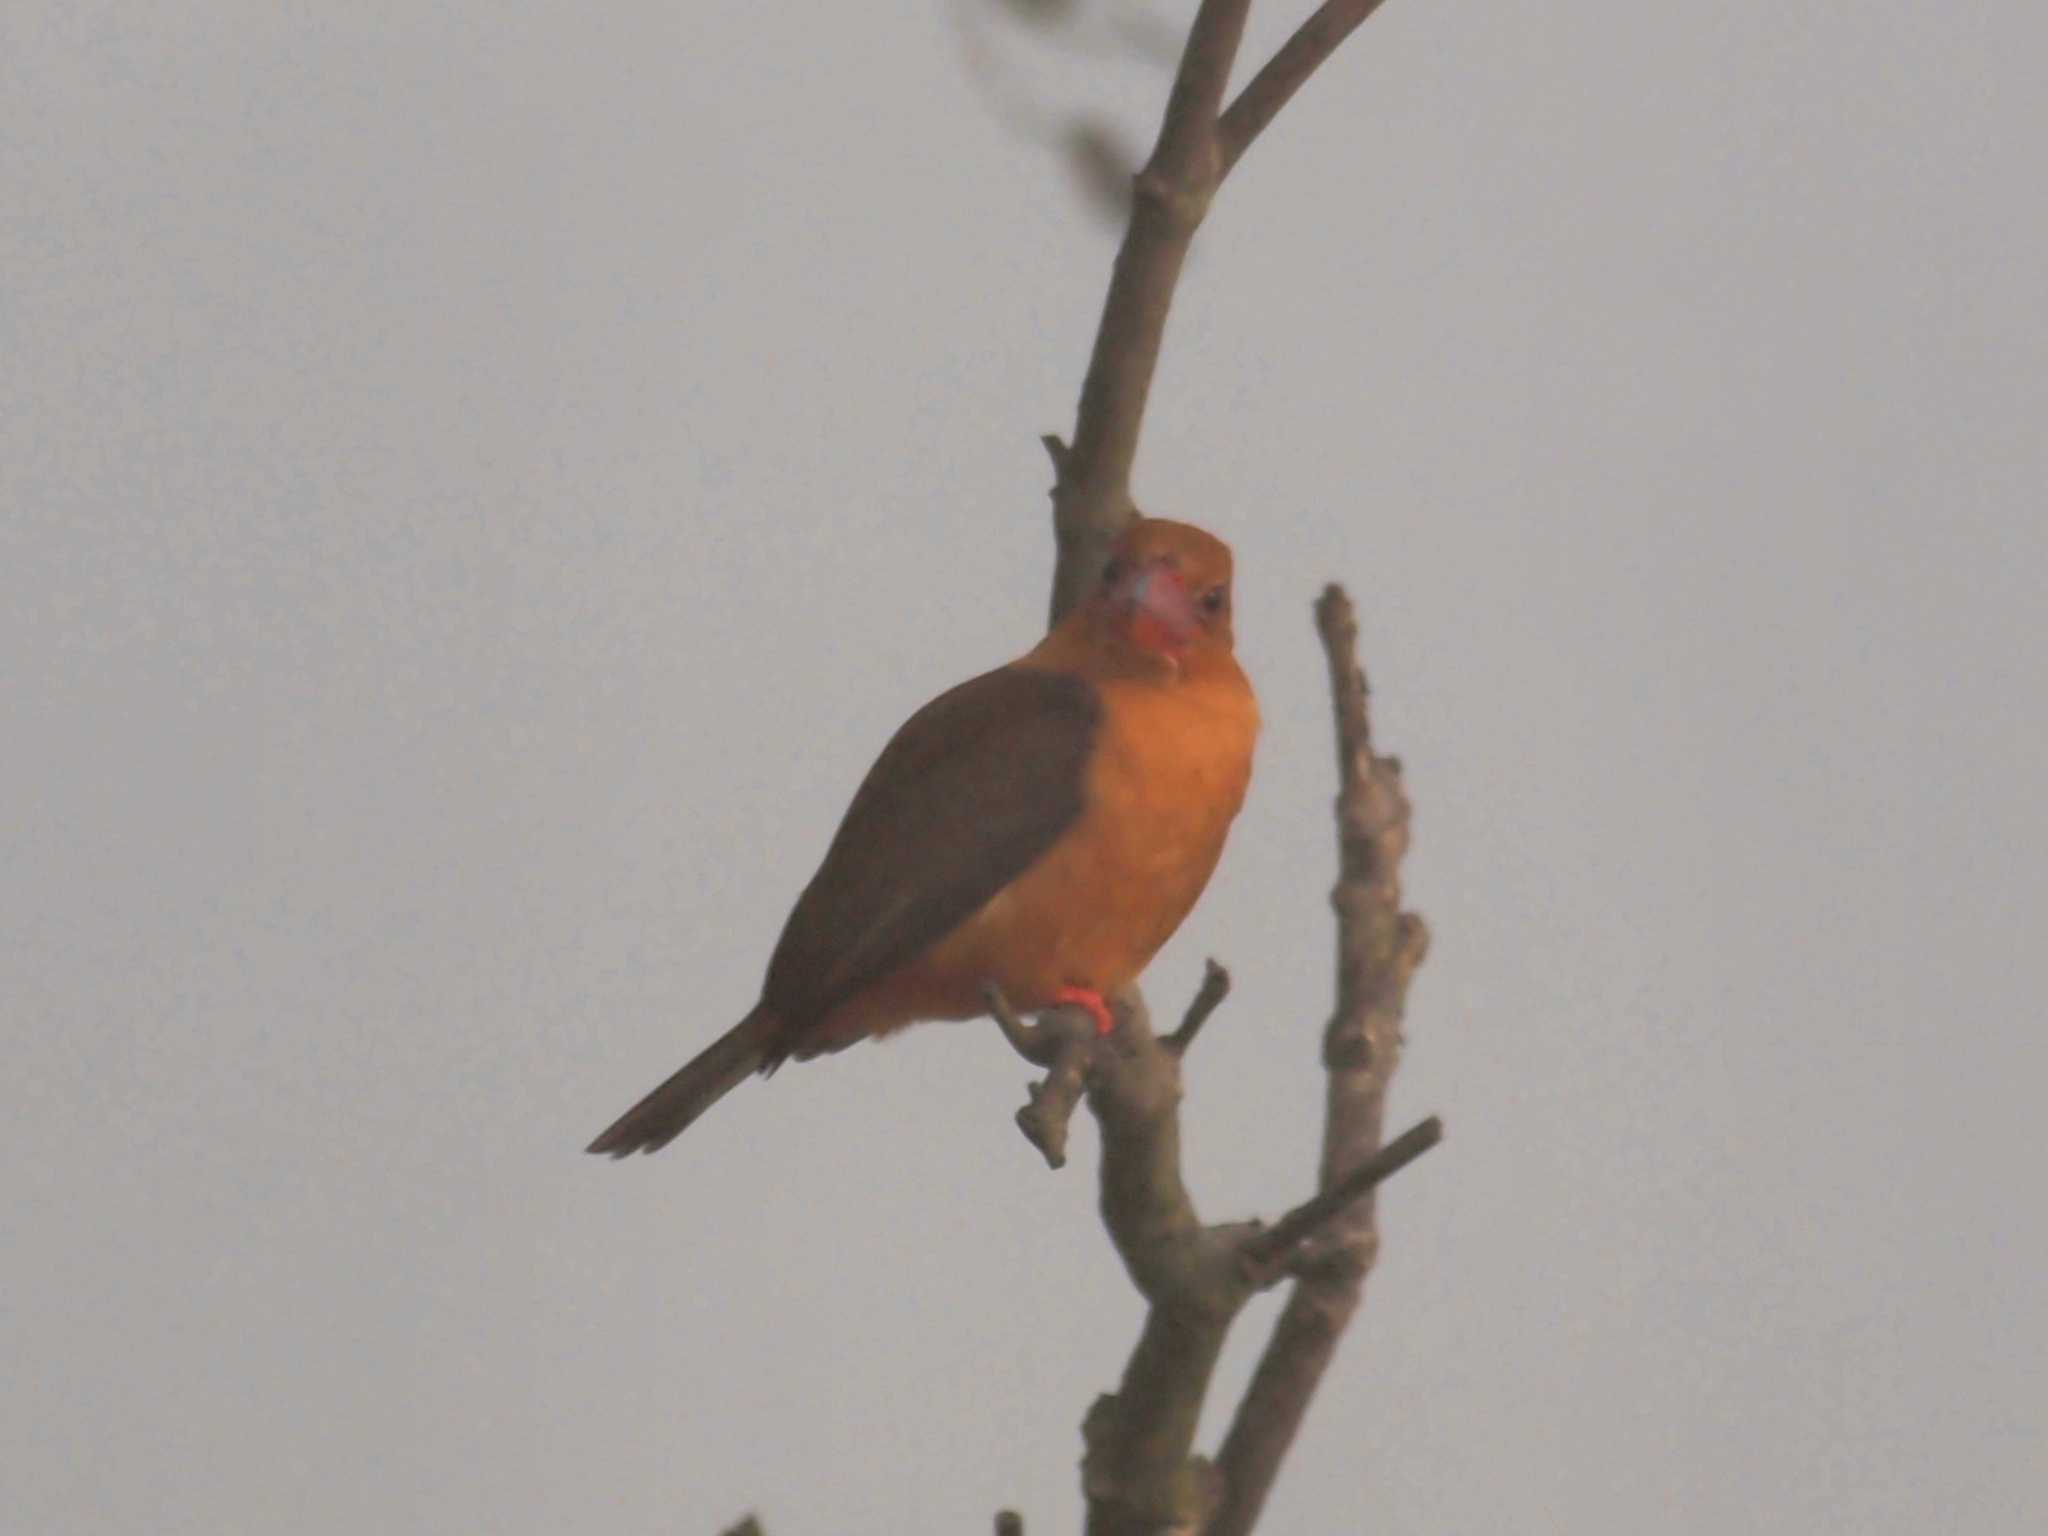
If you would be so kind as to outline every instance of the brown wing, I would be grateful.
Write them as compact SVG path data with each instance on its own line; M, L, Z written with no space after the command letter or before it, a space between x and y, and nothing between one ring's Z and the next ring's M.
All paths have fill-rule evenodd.
M763 998L792 1037L862 987L900 970L967 918L1047 851L1082 813L1088 765L1102 710L1093 685L1071 674L1004 668L967 681L925 705L894 735L862 783L817 873L796 903L770 963Z

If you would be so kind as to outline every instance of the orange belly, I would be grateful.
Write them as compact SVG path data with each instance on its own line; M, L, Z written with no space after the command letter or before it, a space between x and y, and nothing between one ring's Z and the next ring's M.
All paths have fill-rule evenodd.
M986 1012L981 988L993 980L1021 1011L1050 1007L1059 988L1072 986L1107 993L1133 982L1189 913L1216 866L1247 786L1258 721L1251 694L1234 666L1214 682L1172 688L1105 686L1104 730L1090 766L1086 807L1076 824L1037 862L907 968L849 999L820 1021L818 1047L828 1049L920 1020L972 1018Z

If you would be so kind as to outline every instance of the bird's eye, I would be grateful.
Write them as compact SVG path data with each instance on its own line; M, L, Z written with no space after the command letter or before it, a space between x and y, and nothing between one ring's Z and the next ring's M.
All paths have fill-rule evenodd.
M1226 588L1219 585L1203 591L1198 603L1204 613L1213 616L1221 614L1228 606L1228 593Z
M1125 562L1120 558L1112 558L1105 566L1102 573L1102 584L1107 587L1113 587L1121 581L1126 571Z

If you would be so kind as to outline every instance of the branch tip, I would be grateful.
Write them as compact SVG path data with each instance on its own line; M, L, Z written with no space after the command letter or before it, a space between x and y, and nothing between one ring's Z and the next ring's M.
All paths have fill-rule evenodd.
M1231 984L1230 972L1214 959L1206 960L1203 980L1188 1007L1179 1026L1160 1043L1176 1056L1184 1055L1203 1026L1228 995Z
M1290 1212L1272 1226L1251 1238L1246 1245L1247 1257L1262 1268L1278 1263L1354 1202L1441 1142L1443 1131L1441 1119L1433 1114L1381 1148L1375 1155Z

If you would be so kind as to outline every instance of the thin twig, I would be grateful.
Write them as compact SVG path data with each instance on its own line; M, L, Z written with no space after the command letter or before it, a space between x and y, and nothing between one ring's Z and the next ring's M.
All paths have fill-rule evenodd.
M1246 1256L1257 1265L1271 1265L1312 1236L1367 1191L1374 1188L1442 1141L1442 1120L1433 1115L1415 1125L1334 1184L1314 1196L1247 1241Z
M1229 972L1211 957L1205 963L1204 978L1176 1030L1162 1041L1163 1045L1177 1056L1185 1055L1202 1027L1229 994L1231 983Z
M1223 175L1227 177L1245 151L1314 72L1352 32L1378 9L1384 0L1325 0L1242 90L1224 114L1218 127Z

